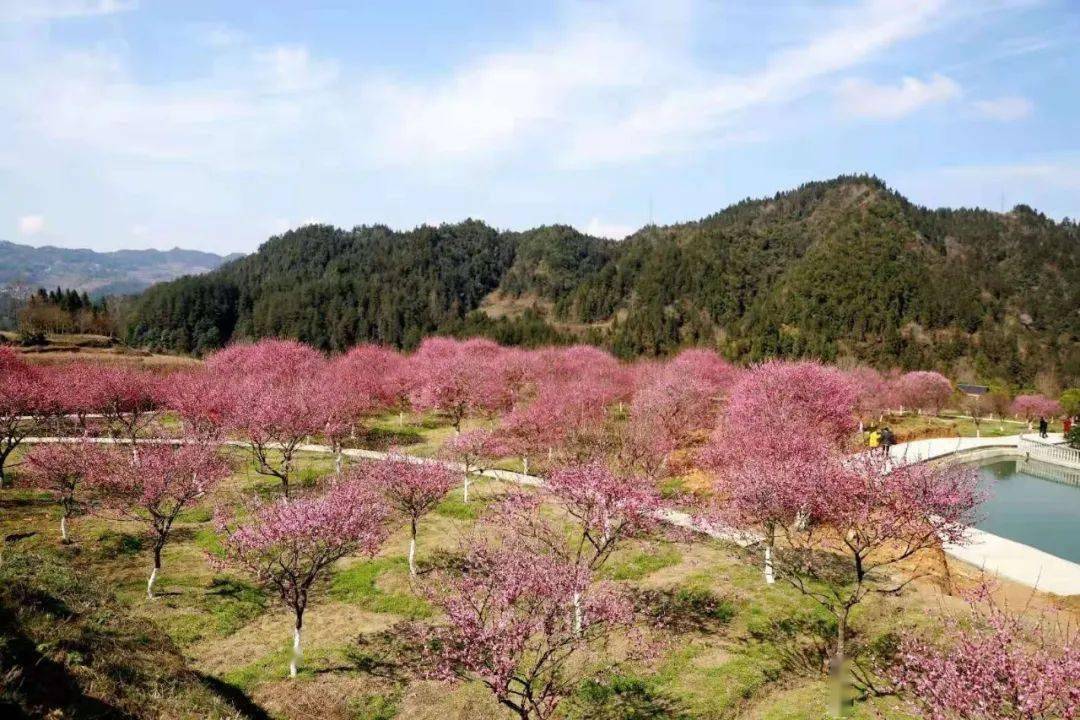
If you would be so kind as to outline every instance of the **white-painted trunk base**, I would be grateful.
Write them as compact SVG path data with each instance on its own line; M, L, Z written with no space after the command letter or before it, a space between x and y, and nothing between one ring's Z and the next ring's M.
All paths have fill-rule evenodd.
M66 516L62 516L60 522L61 537L63 542L68 542L67 524L67 520Z
M463 501L468 504L469 501L469 490L470 482L468 474L466 474L464 479L463 492Z
M579 592L575 592L573 596L574 619L573 624L575 634L579 634L582 632L583 620L583 613L581 600L581 596Z
M775 578L772 553L772 549L770 546L766 546L764 550L764 575L766 583L770 585L775 583Z
M289 669L291 678L297 677L298 667L302 657L301 632L301 628L294 628L294 638L292 652Z
M411 538L409 546L408 559L410 575L415 576L417 572L415 561L415 556L416 542L415 538Z
M155 567L152 571L147 584L147 595L148 599L154 599L153 589L158 575L159 570Z

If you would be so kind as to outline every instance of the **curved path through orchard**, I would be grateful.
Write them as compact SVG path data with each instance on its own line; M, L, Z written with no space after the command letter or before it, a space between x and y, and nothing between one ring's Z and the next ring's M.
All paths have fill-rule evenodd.
M1080 564L1052 555L1036 548L973 528L965 545L947 544L944 549L948 554L993 576L998 576L1043 591L1063 596L1080 594ZM923 462L951 459L1016 456L1021 440L1031 441L1033 436L1013 435L998 437L976 438L933 438L898 444L891 448L890 457L897 463ZM675 510L663 510L659 519L672 525L708 535L713 538L745 546L753 544L758 540L754 535L698 522L688 513ZM498 469L483 469L472 474L500 481L535 487L543 486L545 479L533 475ZM363 449L342 449L342 456L358 459L378 460L389 456L387 452ZM419 463L437 463L464 473L464 465L452 461L409 455L400 455L407 461ZM335 452L332 447L322 444L304 444L297 447L299 451L330 454ZM24 438L25 443L72 442L74 438L48 437ZM129 441L113 438L91 438L92 443L124 443ZM139 443L178 443L173 439L144 439ZM247 448L249 443L241 441L225 441L227 445ZM1050 444L1061 443L1062 439L1059 433L1045 441Z

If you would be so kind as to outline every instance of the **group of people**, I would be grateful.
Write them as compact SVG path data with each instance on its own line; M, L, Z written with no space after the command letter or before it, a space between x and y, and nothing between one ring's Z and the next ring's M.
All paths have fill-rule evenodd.
M891 447L896 444L896 437L890 428L886 426L880 430L873 428L869 431L867 440L870 450L873 451L880 449L885 456L888 456Z

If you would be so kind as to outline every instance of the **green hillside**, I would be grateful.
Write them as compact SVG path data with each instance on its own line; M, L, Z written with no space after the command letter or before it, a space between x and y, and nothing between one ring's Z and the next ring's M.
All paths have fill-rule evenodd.
M1074 221L1055 222L1022 205L1005 214L976 210L930 210L913 205L874 177L855 176L808 184L770 198L746 200L699 221L663 227L651 226L620 242L589 237L563 225L503 233L476 221L398 232L379 226L346 230L312 225L268 240L259 251L208 274L153 286L137 303L128 334L132 343L201 354L233 339L278 335L295 337L333 351L368 340L410 347L431 332L489 335L504 342L532 344L586 340L608 346L621 356L666 354L686 345L713 345L733 359L754 360L772 356L850 357L882 366L937 367L957 375L1024 385L1040 377L1071 385L1080 377L1080 228Z

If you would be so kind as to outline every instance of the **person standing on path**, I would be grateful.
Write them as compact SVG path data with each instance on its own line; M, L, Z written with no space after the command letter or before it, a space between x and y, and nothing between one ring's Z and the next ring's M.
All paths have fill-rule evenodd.
M884 456L888 457L892 446L896 444L896 440L895 436L889 427L886 427L882 432L882 444Z
M1048 422L1045 417L1040 417L1039 422L1039 434L1041 438L1048 438Z
M872 429L868 435L867 443L871 452L877 450L880 445L881 433L876 429Z

